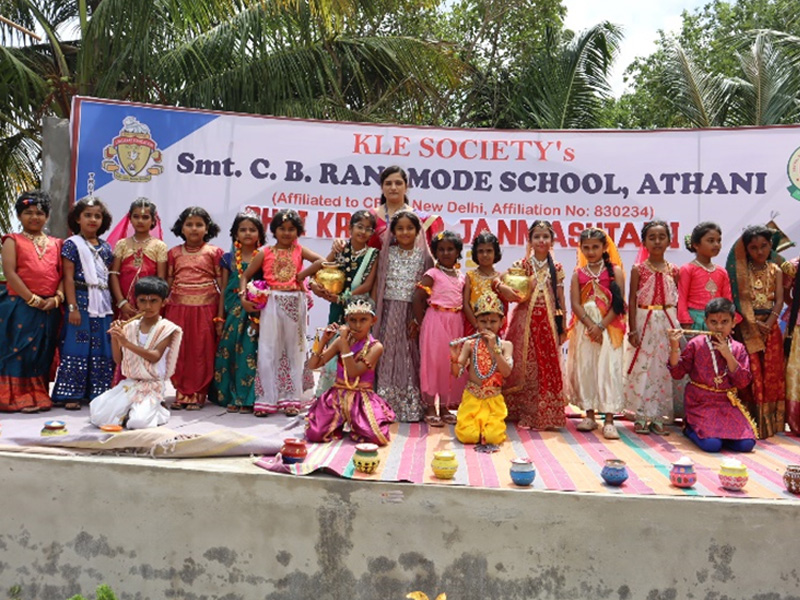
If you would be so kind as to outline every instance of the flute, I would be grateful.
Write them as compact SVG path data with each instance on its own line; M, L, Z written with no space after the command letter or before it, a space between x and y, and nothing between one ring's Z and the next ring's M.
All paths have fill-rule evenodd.
M481 336L481 333L476 333L469 336L464 337L456 339L450 342L449 344L451 347L456 346L462 344L467 341Z
M704 330L682 329L681 330L684 335L702 335L717 336L720 334L710 331Z
M142 318L145 314L144 312L141 313L136 315L122 322L121 321L121 326L125 326L130 323L134 321Z

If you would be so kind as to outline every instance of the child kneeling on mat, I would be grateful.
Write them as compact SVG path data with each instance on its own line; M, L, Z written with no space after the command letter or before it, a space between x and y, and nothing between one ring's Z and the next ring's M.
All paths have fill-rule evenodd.
M179 326L164 318L160 314L169 291L168 283L159 277L150 276L139 279L134 288L137 309L142 313L130 321L114 321L109 331L112 343L112 351L115 362L121 363L121 371L124 378L119 384L94 399L90 405L90 422L96 426L121 425L130 429L150 428L166 424L171 414L164 404L165 384L169 377L174 373L183 333Z
M705 307L705 325L708 331L691 339L681 353L679 345L683 332L679 329L669 329L670 354L668 367L673 378L679 379L688 374L690 380L685 391L685 405L684 432L698 447L707 452L717 452L724 448L739 452L750 452L755 446L757 434L755 424L738 397L737 390L746 387L752 380L748 353L744 346L730 337L734 324L735 308L732 302L725 298L713 298Z
M468 374L468 379L457 414L455 433L459 441L466 444L476 444L499 445L506 439L505 419L508 412L501 392L503 379L511 373L513 348L512 343L500 339L498 333L502 327L504 316L503 305L494 293L479 297L473 308L478 327L478 333L464 341L459 353L458 345L451 345L451 373L457 377L466 370Z

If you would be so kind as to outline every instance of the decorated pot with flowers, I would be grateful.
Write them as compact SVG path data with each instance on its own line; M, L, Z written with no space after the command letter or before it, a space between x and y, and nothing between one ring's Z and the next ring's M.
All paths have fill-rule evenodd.
M245 299L254 304L257 310L262 310L266 305L269 294L269 286L267 282L263 280L253 280L247 284L245 292Z
M675 461L672 465L670 473L670 480L673 485L680 488L690 488L695 485L697 478L697 474L694 467L694 464L690 458L686 456L681 456L679 460Z

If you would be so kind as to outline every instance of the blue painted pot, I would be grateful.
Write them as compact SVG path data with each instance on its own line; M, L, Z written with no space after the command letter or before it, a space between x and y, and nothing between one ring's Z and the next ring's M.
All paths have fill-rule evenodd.
M536 472L535 468L531 460L527 458L515 458L511 460L510 475L513 483L518 486L525 487L530 486L533 482L535 480Z
M628 478L627 470L624 461L616 459L607 459L601 472L601 476L608 485L615 486L621 486Z

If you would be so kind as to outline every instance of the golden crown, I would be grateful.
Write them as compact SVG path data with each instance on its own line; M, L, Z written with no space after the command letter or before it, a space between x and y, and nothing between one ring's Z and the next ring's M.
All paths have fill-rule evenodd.
M373 304L369 300L361 299L357 299L349 302L345 309L344 314L346 317L352 314L361 314L368 313L375 317L375 309Z
M498 314L502 316L504 315L504 307L497 295L487 293L480 297L474 304L473 311L476 316L489 313Z

